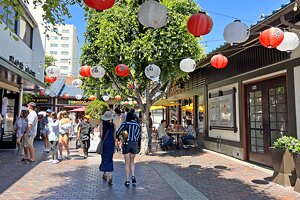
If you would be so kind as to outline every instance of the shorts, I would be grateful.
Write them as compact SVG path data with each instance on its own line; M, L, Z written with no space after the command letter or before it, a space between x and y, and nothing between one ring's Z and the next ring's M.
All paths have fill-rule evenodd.
M26 135L25 136L23 142L23 146L26 147L33 147L34 136Z
M127 154L129 153L134 154L138 154L139 152L138 143L137 141L135 142L123 142L122 149L122 154Z

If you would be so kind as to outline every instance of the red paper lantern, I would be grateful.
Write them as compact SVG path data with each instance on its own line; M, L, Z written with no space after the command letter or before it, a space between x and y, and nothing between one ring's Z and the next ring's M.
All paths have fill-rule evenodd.
M271 28L265 30L260 34L259 39L260 43L265 47L270 48L274 48L280 45L284 38L284 34L282 30L278 28L271 27Z
M45 90L40 90L39 94L40 96L44 96L45 94Z
M132 83L128 85L129 90L130 89L134 89L134 85Z
M96 100L96 96L92 95L90 97L89 95L89 100L93 101Z
M218 69L224 68L226 67L228 63L228 59L224 56L222 54L218 54L214 56L210 59L212 60L210 61L212 66Z
M130 103L127 101L126 101L122 104L127 105Z
M119 101L120 99L121 101L121 96L120 95L116 95L115 98L115 100Z
M129 67L123 64L120 64L116 66L115 71L117 75L121 77L125 77L129 75L130 69L129 71Z
M52 77L47 75L46 77L45 75L45 81L48 83L54 83L57 79L57 77Z
M80 72L79 72L81 76L86 77L90 77L91 75L91 67L89 66L83 66L80 68Z
M62 96L62 98L67 99L69 98L69 95L66 93L65 92Z
M213 25L213 22L210 16L209 16L204 12L201 12L194 14L188 19L187 26L188 31L196 37L200 37L201 35L205 35L209 33L212 29Z
M115 4L115 0L84 0L84 3L91 8L96 9L94 10L100 11L105 10L111 8Z

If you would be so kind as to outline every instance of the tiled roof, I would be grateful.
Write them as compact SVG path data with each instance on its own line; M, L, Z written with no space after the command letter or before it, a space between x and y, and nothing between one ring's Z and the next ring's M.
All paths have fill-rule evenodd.
M74 87L74 86L70 84L66 85L65 83L66 81L66 77L58 77L56 81L52 84L50 85L48 89L58 97L62 97L62 95L66 93L70 96L68 97L75 97L75 96L80 94L80 95L84 96L84 91L82 89Z

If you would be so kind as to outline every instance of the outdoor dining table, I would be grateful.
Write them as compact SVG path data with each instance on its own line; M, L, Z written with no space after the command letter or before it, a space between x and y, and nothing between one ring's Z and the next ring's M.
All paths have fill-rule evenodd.
M188 133L184 131L167 131L168 135L172 136L176 136L176 145L179 149L179 137L182 136L186 135Z

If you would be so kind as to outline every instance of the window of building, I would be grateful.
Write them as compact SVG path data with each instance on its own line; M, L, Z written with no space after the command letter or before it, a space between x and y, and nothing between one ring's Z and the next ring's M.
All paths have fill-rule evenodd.
M68 70L68 66L60 66L60 69L64 71Z
M69 40L69 37L61 37L61 40Z
M19 24L19 28L18 33L19 37L23 40L23 42L29 46L31 49L32 47L33 30L33 28L31 26L25 19L21 18L20 17Z
M12 7L9 7L8 9L10 13L8 13L7 14L6 9L4 9L1 5L0 8L0 15L4 17L1 20L15 33L17 33L17 20L15 19L16 13Z
M68 63L69 59L61 59L61 62L64 63Z
M58 44L52 43L51 42L50 47L58 47Z
M62 47L68 48L69 46L69 44L61 44L61 48Z
M69 52L67 51L63 51L62 50L61 55L69 55Z
M69 33L69 30L64 29L63 28L62 33Z
M51 39L54 40L58 40L58 36L51 36Z
M59 53L56 51L50 51L50 54L53 55L57 55Z

